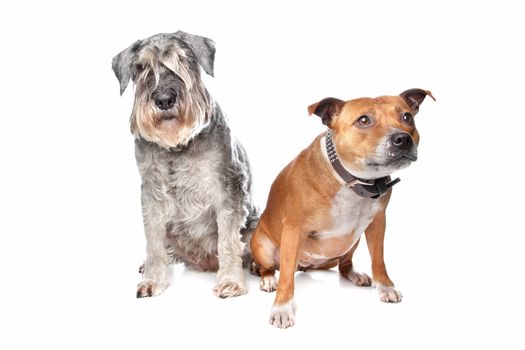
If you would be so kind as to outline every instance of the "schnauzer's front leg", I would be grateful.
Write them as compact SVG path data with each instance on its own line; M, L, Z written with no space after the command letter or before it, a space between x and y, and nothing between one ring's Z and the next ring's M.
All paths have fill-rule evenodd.
M247 288L245 284L242 266L242 248L240 238L240 231L243 221L242 215L230 210L223 209L218 211L217 215L218 231L218 251L219 269L217 275L218 282L214 289L216 296L223 298L238 296L247 293Z
M166 231L164 219L167 215L163 215L166 211L165 205L152 199L146 194L142 194L142 206L145 234L147 242L147 249L146 247L147 256L142 268L143 281L137 286L137 298L154 296L159 295L165 290L169 283L168 278L168 268L169 260L165 246L165 239Z

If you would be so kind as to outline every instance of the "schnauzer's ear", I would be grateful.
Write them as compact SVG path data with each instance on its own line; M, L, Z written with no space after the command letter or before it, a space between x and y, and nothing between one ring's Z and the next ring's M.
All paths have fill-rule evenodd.
M333 116L337 115L340 111L345 102L339 99L330 97L322 100L309 106L308 111L309 115L314 114L318 116L322 119L322 123L330 127Z
M417 113L419 109L419 107L424 100L426 96L430 96L434 101L436 100L433 96L430 91L419 89L415 88L417 89L410 89L403 92L400 95L414 112Z
M211 39L201 36L191 34L181 31L176 31L175 36L183 40L187 43L194 52L201 66L208 75L214 76L214 69L215 47L215 42Z
M126 88L131 78L131 72L130 68L134 55L139 49L141 44L141 40L138 40L129 47L121 52L112 59L112 68L120 84L120 94L122 95Z

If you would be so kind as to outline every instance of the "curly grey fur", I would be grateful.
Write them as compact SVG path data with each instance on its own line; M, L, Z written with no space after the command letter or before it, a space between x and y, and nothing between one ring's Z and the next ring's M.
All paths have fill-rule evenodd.
M258 214L252 202L251 191L251 173L245 150L232 136L221 109L210 97L200 78L200 65L209 75L213 74L214 43L210 39L178 31L174 34L160 34L136 42L113 58L113 67L123 92L131 78L137 87L131 121L135 142L136 159L142 181L141 196L144 225L147 242L147 258L141 271L144 279L137 291L137 297L159 295L168 285L167 267L170 262L178 261L193 269L217 271L218 282L215 291L218 296L225 297L246 293L241 266L251 263L248 245L242 248L241 239L247 243L258 221ZM170 110L161 110L155 107L154 96L160 91L174 91L177 101Z
M225 211L232 218L236 218L241 224L238 231L241 235L248 235L253 231L258 219L257 211L251 201L251 174L245 151L237 141L231 137L229 128L226 124L220 108L216 106L214 115L210 124L197 135L185 148L168 150L154 143L139 139L135 140L137 162L142 180L142 201L144 221L149 223L160 210L165 217L163 231L165 235L165 245L169 252L171 260L184 262L188 266L198 270L218 270L217 254L218 238L217 213ZM244 255L248 258L249 254L246 246Z

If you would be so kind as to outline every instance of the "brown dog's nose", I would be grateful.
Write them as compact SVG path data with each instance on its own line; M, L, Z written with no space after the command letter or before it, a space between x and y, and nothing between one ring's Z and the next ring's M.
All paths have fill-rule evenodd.
M407 133L396 133L391 136L391 142L393 146L401 150L408 150L412 147L413 143L412 137Z

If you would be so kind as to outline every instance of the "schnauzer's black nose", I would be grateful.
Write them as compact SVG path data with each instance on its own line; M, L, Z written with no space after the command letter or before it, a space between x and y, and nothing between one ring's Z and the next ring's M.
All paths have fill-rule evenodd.
M401 150L408 150L412 147L413 143L412 137L407 133L396 133L391 136L391 142L393 146Z
M159 95L154 97L155 102L156 106L162 110L168 110L172 108L174 106L176 99L175 95L169 94L167 93L163 93Z

